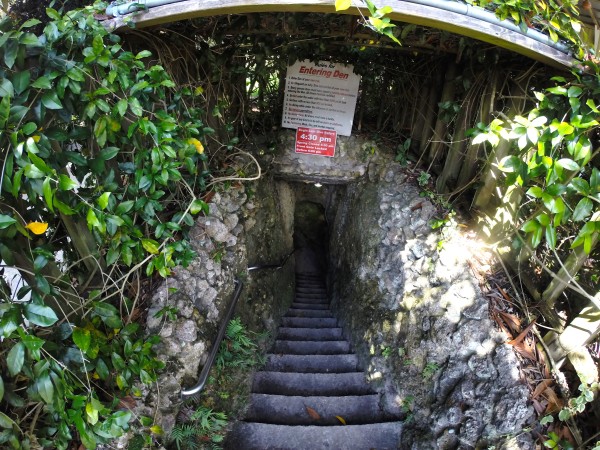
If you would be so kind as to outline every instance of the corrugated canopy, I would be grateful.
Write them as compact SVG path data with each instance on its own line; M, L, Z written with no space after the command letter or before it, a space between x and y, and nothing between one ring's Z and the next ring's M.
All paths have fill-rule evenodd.
M393 11L388 15L392 20L440 29L486 42L513 51L558 68L567 68L577 64L566 46L554 43L545 35L536 30L531 29L524 33L510 21L499 21L491 12L459 2L448 0L374 0L377 7L390 6ZM273 0L269 1L245 0L147 0L111 6L107 10L107 14L115 17L106 21L106 26L115 29L134 23L138 27L144 27L188 19L218 15L264 12L310 12L335 13L334 0ZM588 42L597 49L600 33L597 17L600 16L600 0L585 0L579 4L582 12L580 17L586 28L585 33ZM369 14L362 2L354 0L354 6L343 13L349 14Z

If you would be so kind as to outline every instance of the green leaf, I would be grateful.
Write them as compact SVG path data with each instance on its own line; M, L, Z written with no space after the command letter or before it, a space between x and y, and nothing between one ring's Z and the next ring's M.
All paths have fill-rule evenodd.
M48 327L55 324L58 320L56 314L53 309L48 306L40 305L33 303L28 303L25 307L25 316L30 322L43 327Z
M567 158L563 158L555 162L557 163L555 164L565 169L573 171L579 171L580 167L576 162L571 159Z
M100 223L93 209L89 207L86 218L88 226L90 229L94 227L99 227Z
M556 230L551 224L546 227L545 231L545 235L548 246L552 249L556 248L556 243L557 237Z
M95 425L98 421L99 416L99 412L98 409L94 408L94 405L90 402L89 401L86 405L86 410L87 422L91 425Z
M592 170L592 173L590 177L590 182L589 182L591 190L594 192L596 192L600 191L600 172L595 166Z
M51 89L52 87L51 82L49 78L45 76L42 76L38 78L31 84L32 87L40 89Z
M21 342L17 342L11 349L8 354L6 358L7 367L11 376L14 377L20 372L22 368L24 363L25 351L25 345Z
M594 101L591 98L586 101L586 105L594 112L598 114L599 112L600 114L600 110L598 110Z
M106 364L103 359L99 358L96 364L96 371L101 380L105 380L109 377L110 373L110 372L107 365Z
M561 136L565 136L563 135L568 135L574 132L575 128L570 124L566 122L562 122L558 125L557 130Z
M30 19L26 21L20 26L20 29L30 28L39 24L42 23L40 20L36 19Z
M107 253L106 260L106 264L110 265L114 264L118 259L120 255L120 249L118 248L110 248ZM111 235L115 233L110 233Z
M64 174L60 174L59 177L59 189L63 191L68 191L73 189L79 186L79 184L68 176Z
M112 305L108 303L102 302L96 302L94 305L94 313L99 316L106 325L112 328L122 328L122 323L120 319L120 315L118 310Z
M576 221L581 221L587 218L591 212L593 205L592 201L588 198L584 196L579 202L573 212L572 220Z
M124 116L127 110L127 108L128 104L126 99L122 99L118 101L116 106L117 108L117 110L120 116Z
M29 87L30 77L30 73L27 69L26 71L18 72L14 75L12 80L15 93L19 95L23 92Z
M158 254L159 252L159 244L157 241L150 239L143 239L141 240L143 248L148 252L152 254Z
M541 198L543 191L540 187L536 186L532 186L526 193L527 195L534 198Z
M89 330L77 327L73 329L72 337L73 341L78 348L85 353L86 353L91 343L91 334Z
M15 422L11 419L4 413L0 412L0 427L7 429L12 429L15 424Z
M152 182L151 178L145 175L140 179L139 185L138 186L140 190L145 191L149 189L152 184Z
M582 90L580 87L576 86L570 86L567 92L568 97L579 97L583 91Z
M31 322L38 326L47 327L52 325L58 321L58 318L56 314L53 309L47 306L31 303L25 305L24 309L25 313L25 317Z
M140 103L138 99L134 97L133 97L129 99L129 107L132 113L138 117L142 116L143 112L143 110Z
M10 216L2 214L0 214L0 229L5 229L14 224L18 221L15 219Z
M120 149L117 147L107 147L102 150L101 151L99 155L100 158L105 161L109 160L113 158L119 153Z
M8 97L3 97L1 101L0 102L0 129L4 128L9 119L10 115L10 98Z
M565 185L558 183L554 183L546 187L545 193L546 193L552 196L556 196L561 195L567 191L567 187Z
M529 220L522 225L521 230L527 233L534 232L540 228L540 224L538 221L534 220Z
M196 214L202 211L206 214L210 213L209 212L209 207L207 203L199 199L197 199L192 202L190 209L191 214Z
M508 156L503 158L498 165L498 169L504 172L510 173L514 172L518 172L519 168L524 164L522 160L516 156L512 155L513 156Z
M118 370L123 370L126 366L126 364L123 358L118 353L114 352L113 352L111 356L111 360L114 367Z
M54 399L54 386L47 371L42 373L36 381L35 385L38 391L43 400L48 404L52 404Z
M49 109L54 110L62 109L63 106L55 91L47 91L42 97L41 101L44 106Z
M19 44L17 39L10 37L4 45L4 61L7 67L10 69L12 68L16 60L18 54Z
M124 263L129 267L130 267L133 261L133 255L132 251L130 247L124 246L121 251L121 256Z
M142 50L144 51L140 51L135 57L135 59L139 60L145 58L152 56L152 54L151 52L147 50Z
M1 402L4 396L5 388L4 389L4 384L2 376L0 376L0 402Z
M540 226L531 234L531 244L533 248L537 248L541 242L544 231L544 228Z
M13 84L10 80L6 78L2 78L0 81L0 97L13 97L15 92L14 89Z
M567 89L561 86L556 86L558 87L552 87L547 89L547 92L557 95L567 96Z
M98 199L97 201L99 206L101 209L105 209L108 205L111 192L104 192Z
M571 182L571 185L579 194L584 195L589 195L590 193L590 186L589 186L587 181L579 177L575 177Z
M52 187L50 183L51 180L50 177L46 177L43 183L43 193L46 204L51 212L54 212L53 203L53 192Z
M23 126L21 129L23 131L24 135L28 136L34 133L37 129L37 124L34 122L29 122L24 125Z
M536 219L541 225L545 227L549 225L550 223L550 219L548 215L546 214L541 214L537 216Z

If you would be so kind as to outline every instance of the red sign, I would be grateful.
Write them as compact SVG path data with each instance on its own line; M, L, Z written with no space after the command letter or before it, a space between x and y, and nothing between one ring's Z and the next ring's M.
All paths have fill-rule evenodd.
M295 152L298 153L310 154L324 156L333 157L335 152L337 133L335 131L313 128L298 127L296 135L296 141Z

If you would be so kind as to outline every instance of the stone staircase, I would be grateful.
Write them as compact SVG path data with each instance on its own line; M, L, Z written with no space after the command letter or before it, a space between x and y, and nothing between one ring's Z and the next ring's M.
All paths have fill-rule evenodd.
M399 447L402 424L385 416L379 406L379 397L365 381L365 374L359 370L357 357L351 350L349 342L345 340L336 319L331 312L323 280L319 275L311 273L296 273L296 299L283 318L272 353L267 355L267 361L263 370L255 374L249 408L244 421L236 424L227 439L226 449L395 449Z

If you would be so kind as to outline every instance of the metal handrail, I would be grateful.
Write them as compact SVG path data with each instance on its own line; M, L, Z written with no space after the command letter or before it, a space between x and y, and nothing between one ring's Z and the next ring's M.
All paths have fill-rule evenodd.
M262 265L251 266L246 269L250 272L251 271L263 269L276 269L274 270L280 269L285 266L285 265L292 255L295 253L296 249L295 249L287 255L282 261L282 262L278 264L274 264Z
M243 283L238 279L234 279L235 289L231 303L222 323L208 358L200 374L198 382L193 387L181 391L181 397L188 397L197 395L204 387L208 378L209 373L214 363L217 354L226 331L227 326L232 316L243 287Z
M191 397L200 393L204 387L208 379L209 373L213 365L222 341L225 335L228 324L232 316L242 291L243 283L237 277L234 281L235 289L232 300L225 316L219 330L210 353L199 376L198 382L192 388L181 390L181 397ZM259 265L248 267L248 272L261 269L279 269L283 267L294 253L295 249L279 264Z

